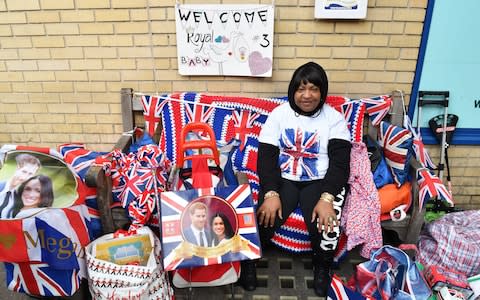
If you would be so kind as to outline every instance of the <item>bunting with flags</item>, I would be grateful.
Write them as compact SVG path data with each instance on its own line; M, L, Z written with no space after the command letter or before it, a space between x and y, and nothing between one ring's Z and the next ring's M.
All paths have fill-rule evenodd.
M114 150L111 154L112 160L104 164L104 168L107 176L111 176L114 188L112 192L127 210L129 216L132 221L131 230L149 223L158 224L155 206L159 193L163 192L166 188L168 175L167 173L168 165L165 160L165 156L158 145L150 145L141 146L136 153L125 154L118 150Z
M383 119L387 115L392 103L392 99L390 95L382 95L378 96L369 98L361 98L360 101L366 105L366 110L369 117L371 121L374 126L378 126Z
M141 95L141 102L143 107L145 123L145 128L150 136L154 136L155 131L160 121L160 117L162 106L164 103L162 96L157 96Z

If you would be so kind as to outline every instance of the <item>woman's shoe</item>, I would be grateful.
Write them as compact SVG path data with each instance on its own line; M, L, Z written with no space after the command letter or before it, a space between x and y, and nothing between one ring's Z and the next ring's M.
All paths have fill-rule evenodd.
M244 290L249 291L253 291L255 290L257 286L257 282L256 265L255 261L249 260L244 260L246 261L241 261L241 274L239 280L239 282L244 289Z
M330 271L333 260L333 252L326 252L326 251L319 254L314 254L312 258L313 269L314 275L313 286L315 294L320 297L324 297L327 295L328 289L331 283L331 275Z
M313 286L315 294L320 297L325 297L327 294L331 281L330 271L328 268L318 267L314 266L314 275Z

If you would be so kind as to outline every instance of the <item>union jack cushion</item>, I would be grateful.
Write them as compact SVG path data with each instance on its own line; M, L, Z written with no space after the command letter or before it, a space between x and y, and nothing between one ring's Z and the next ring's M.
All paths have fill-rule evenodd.
M409 167L408 163L412 154L413 136L409 130L396 126L384 121L380 122L379 143L382 147L384 152L384 156L393 176L395 182L399 187L405 182L408 176Z

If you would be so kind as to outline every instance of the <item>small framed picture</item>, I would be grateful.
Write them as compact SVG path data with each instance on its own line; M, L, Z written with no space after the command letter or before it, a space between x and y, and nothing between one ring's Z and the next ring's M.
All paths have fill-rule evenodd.
M366 18L368 0L315 0L315 18L332 19L362 19Z

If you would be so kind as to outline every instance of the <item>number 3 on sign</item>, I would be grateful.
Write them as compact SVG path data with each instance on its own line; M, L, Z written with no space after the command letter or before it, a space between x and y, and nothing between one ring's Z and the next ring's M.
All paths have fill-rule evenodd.
M265 48L269 47L270 43L269 39L268 38L268 34L263 34L263 40L260 44L260 46L264 47Z

